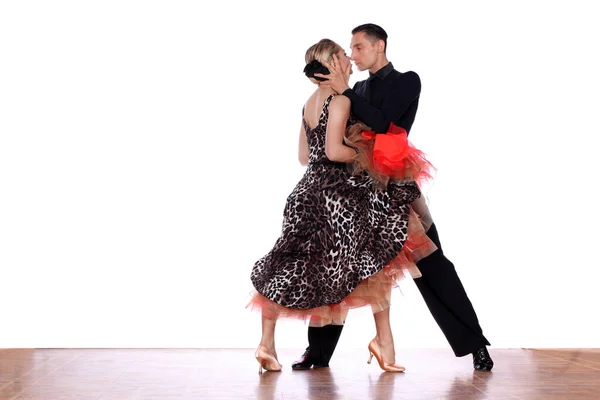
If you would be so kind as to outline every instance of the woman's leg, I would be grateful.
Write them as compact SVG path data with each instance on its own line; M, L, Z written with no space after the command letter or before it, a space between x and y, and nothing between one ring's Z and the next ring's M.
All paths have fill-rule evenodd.
M269 371L281 371L282 367L277 358L277 354L275 348L275 330L277 319L277 317L272 315L266 315L263 312L262 319L262 332L261 341L256 351L255 356L259 364L259 373L262 373L263 368Z
M269 316L268 319L263 313L262 320L262 333L260 345L266 348L277 358L275 347L275 330L277 319Z
M383 310L374 314L374 318L376 327L376 336L374 340L377 342L384 361L388 364L394 364L395 360L395 353L393 337L390 322L390 307L388 307Z
M395 363L395 353L392 333L389 318L389 306L383 310L374 314L375 323L376 325L377 335L369 344L369 350L371 355L376 357L380 367L385 371L392 372L402 372L406 369L404 367ZM371 357L368 362L371 363Z

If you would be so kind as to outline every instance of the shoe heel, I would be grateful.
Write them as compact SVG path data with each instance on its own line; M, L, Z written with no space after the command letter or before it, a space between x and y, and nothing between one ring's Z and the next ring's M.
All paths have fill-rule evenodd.
M369 358L367 362L368 364L372 364L371 363L373 357L373 353L371 351L370 354Z
M267 371L281 371L281 365L274 356L269 353L267 349L260 345L255 354L255 357L259 364L259 374L263 374L263 369ZM278 366L274 367L271 365L275 364Z
M259 357L257 356L255 357L259 364L259 368L258 373L261 374L262 374L263 370L263 360Z

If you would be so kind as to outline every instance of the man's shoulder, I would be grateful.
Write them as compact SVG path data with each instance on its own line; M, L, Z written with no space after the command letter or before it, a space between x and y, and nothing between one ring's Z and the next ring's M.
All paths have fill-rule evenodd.
M421 88L421 81L419 75L415 71L399 72L395 70L393 71L397 73L392 78L392 86L398 88L402 88L402 90L406 90L409 88L413 88L414 91L420 92Z
M355 90L359 87L363 85L367 82L367 79L363 79L365 80L356 81L353 87L353 90Z
M392 75L395 79L412 80L420 80L419 74L414 71L410 70L405 72L400 72L395 69L390 73L394 75Z

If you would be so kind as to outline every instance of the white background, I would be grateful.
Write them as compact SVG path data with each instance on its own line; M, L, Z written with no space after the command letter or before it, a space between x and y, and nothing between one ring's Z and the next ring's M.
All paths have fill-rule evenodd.
M315 87L302 75L304 50L323 37L334 39L348 51L352 27L374 21L389 33L388 57L399 71L417 70L423 83L420 107L410 138L438 168L437 178L427 194L446 254L455 264L493 347L599 347L600 333L596 320L599 287L597 183L600 88L597 42L600 32L591 1L458 1L308 2L210 2L210 9L199 1L105 1L1 2L0 13L0 347L256 347L260 336L260 316L244 309L251 287L249 276L253 263L269 251L279 234L285 199L304 172L296 157L302 105ZM394 295L392 318L397 347L448 347L412 281L407 281ZM375 332L369 310L352 311L340 342L340 348L364 348ZM282 321L278 326L277 346L301 349L306 345L306 327L302 322ZM351 83L368 76L355 70Z

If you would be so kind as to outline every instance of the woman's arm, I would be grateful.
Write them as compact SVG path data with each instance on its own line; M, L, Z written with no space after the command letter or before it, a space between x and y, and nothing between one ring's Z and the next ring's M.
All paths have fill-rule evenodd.
M300 164L304 166L308 165L309 159L308 146L306 134L304 126L304 123L301 123L301 126L299 138L299 145L298 156Z
M344 137L346 129L346 125L350 112L351 101L345 96L335 96L329 105L329 116L326 131L326 138L325 149L327 157L332 161L337 162L351 162L356 154L354 149L344 144Z

